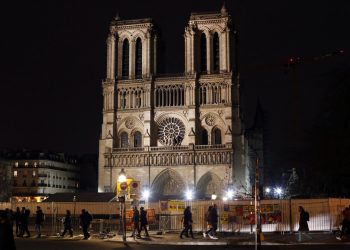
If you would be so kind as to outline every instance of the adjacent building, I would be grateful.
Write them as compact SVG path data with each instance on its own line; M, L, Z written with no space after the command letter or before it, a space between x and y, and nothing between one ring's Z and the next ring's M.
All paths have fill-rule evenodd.
M58 193L75 192L79 187L79 170L76 159L61 153L56 153L42 152L22 150L23 151L7 151L2 154L5 160L10 167L12 183L12 198L19 201L41 201L48 197L51 194Z
M103 96L103 120L99 148L98 192L115 192L118 188L118 175L123 170L128 178L140 183L141 189L150 188L154 198L182 198L187 189L195 193L194 198L204 199L216 194L219 198L230 188L243 192L250 188L249 173L246 163L244 128L240 113L240 86L238 77L233 73L234 39L230 16L224 5L219 12L191 13L184 35L184 51L179 51L185 55L184 72L178 74L164 75L158 73L159 43L158 30L151 19L122 20L118 17L110 23L110 32L107 39L107 66L106 79L102 82Z

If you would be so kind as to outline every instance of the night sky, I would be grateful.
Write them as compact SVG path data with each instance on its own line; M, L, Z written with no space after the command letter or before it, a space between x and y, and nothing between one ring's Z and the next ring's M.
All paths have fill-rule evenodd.
M16 148L39 149L64 152L71 154L97 153L102 116L102 95L101 80L105 78L106 66L106 41L110 22L117 13L124 19L142 18L151 17L160 29L165 51L164 57L166 62L164 71L168 73L184 72L184 44L183 33L191 12L210 11L220 11L223 0L183 0L174 1L134 0L122 1L109 1L7 1L1 4L1 70L0 103L0 148ZM314 126L322 112L322 103L337 79L336 71L349 69L350 56L350 0L310 1L287 0L281 1L249 1L227 0L226 5L239 36L238 58L244 102L244 113L248 128L252 124L257 100L260 100L266 119L265 128L266 164L273 168L286 167L300 160L300 153L308 155L307 132ZM300 56L306 62L297 68L297 81L293 81L291 72L286 74L283 66L291 56ZM332 52L341 48L346 52L342 55L315 61L310 59ZM299 86L298 97L300 101L299 108L295 112L293 87L296 82ZM291 140L291 127L297 128L300 133L298 140ZM294 126L292 119L297 112L301 126Z

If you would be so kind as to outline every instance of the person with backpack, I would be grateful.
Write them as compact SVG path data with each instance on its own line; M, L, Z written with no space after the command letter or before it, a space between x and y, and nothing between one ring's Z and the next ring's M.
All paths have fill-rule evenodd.
M41 236L41 232L42 224L44 221L44 217L45 219L44 215L43 211L42 211L40 206L37 206L36 216L35 221L35 228L37 232L37 238L40 238Z
M92 220L92 216L84 209L82 209L82 212L80 216L80 225L82 228L82 232L83 230L84 238L82 239L86 240L89 239L90 235L88 231L88 229L90 225Z
M72 237L73 237L72 225L72 221L71 214L70 210L67 210L66 213L63 223L64 227L64 230L60 236L63 237L64 237L65 234L68 230L71 238Z
M0 210L0 249L3 250L16 250L15 242L14 240L13 231L10 220L8 218L6 211L2 210Z
M309 217L309 213L305 211L303 207L301 206L300 205L298 209L300 216L299 222L298 237L298 242L300 242L302 241L302 237L310 239L312 239L312 238L308 233L309 229L308 225Z

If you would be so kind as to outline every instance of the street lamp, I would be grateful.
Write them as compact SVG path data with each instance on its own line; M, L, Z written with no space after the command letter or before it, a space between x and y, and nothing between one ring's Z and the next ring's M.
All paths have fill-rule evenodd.
M216 200L217 196L215 193L215 191L211 196L212 201L213 200Z
M149 189L145 189L142 193L142 198L145 202L147 205L146 207L148 208L148 200L150 196L150 194L151 194Z
M186 199L190 201L193 199L193 191L191 190L187 190L186 193Z
M126 242L126 217L125 200L125 194L120 194L120 196L118 196L118 200L120 204L120 215L122 227L123 233L123 242ZM118 176L118 181L120 186L121 183L125 183L127 178L126 179L126 174L124 170L124 168L122 168Z

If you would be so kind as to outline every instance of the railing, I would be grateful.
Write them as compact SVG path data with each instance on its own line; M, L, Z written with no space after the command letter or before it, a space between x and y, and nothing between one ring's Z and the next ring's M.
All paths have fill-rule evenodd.
M131 167L156 166L167 166L190 165L228 165L232 164L232 158L233 152L231 144L227 144L223 145L196 145L176 146L154 147L115 149L110 153L105 153L106 158L113 157L113 167L120 167L118 166ZM111 167L106 165L105 167Z

